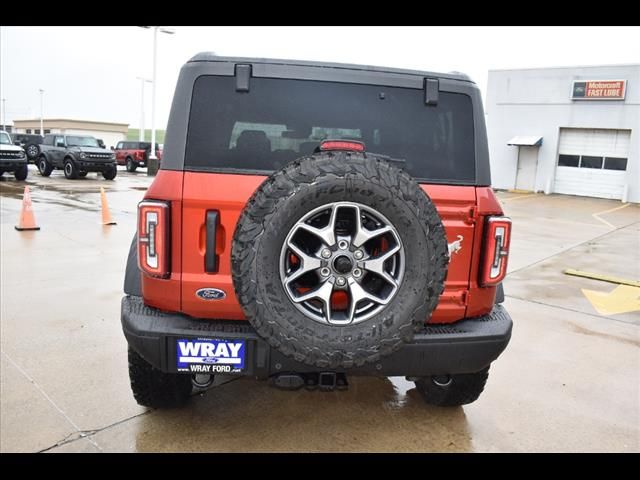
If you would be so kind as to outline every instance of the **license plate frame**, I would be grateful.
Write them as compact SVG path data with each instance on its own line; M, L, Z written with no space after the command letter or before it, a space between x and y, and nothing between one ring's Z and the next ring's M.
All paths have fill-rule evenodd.
M247 368L247 359L248 343L246 339L236 339L201 337L174 337L175 357L175 364L177 372L181 373L202 374L233 374L244 373Z

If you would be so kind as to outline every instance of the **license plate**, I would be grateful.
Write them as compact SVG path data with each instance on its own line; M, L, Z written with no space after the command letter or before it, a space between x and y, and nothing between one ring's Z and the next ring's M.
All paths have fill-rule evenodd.
M201 373L237 373L242 371L245 367L245 340L239 340L204 339L202 338L192 339L176 339L177 367L178 372Z

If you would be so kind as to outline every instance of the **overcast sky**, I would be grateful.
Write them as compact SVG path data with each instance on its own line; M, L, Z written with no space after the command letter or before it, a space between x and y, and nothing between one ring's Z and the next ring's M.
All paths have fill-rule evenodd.
M176 80L181 65L199 51L215 51L218 55L318 60L408 68L446 72L454 70L468 73L485 93L488 69L640 63L640 27L319 27L173 27L176 35L158 34L157 128L165 128ZM140 116L140 83L136 76L152 76L152 31L136 27L0 27L0 98L5 98L7 120L40 117L40 89L44 89L44 116L122 122L138 128ZM145 91L147 116L146 127L150 128L151 85Z

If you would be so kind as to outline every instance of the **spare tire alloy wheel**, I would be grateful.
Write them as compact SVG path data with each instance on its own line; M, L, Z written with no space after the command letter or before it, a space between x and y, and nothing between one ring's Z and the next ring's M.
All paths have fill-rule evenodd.
M40 151L40 150L38 146L34 144L29 144L26 149L26 153L29 159L34 159L39 155Z
M434 309L443 290L448 264L448 248L443 226L434 205L416 182L405 172L381 160L361 154L340 151L319 153L296 161L270 176L256 191L243 212L237 226L232 247L232 271L235 290L247 318L261 336L282 353L308 365L325 368L349 368L374 362L396 351L413 338L414 332L422 327Z
M379 312L395 295L402 280L404 269L404 250L400 236L391 222L373 208L354 202L336 202L316 208L297 222L290 231L282 247L280 258L280 277L285 291L300 311L313 320L334 325L342 325L362 322Z

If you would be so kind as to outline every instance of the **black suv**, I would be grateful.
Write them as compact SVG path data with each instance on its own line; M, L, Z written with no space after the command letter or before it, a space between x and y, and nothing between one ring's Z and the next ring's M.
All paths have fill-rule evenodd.
M38 168L42 176L49 176L54 169L63 169L66 178L73 179L86 176L87 172L101 172L105 179L112 180L116 177L117 171L114 153L109 150L99 147L97 139L91 136L56 134L49 134L44 137L43 143L39 146L40 152L37 162Z
M39 146L43 140L43 136L37 134L33 134L13 133L12 136L13 144L21 146L25 150L28 160L33 162L38 156L40 152Z

